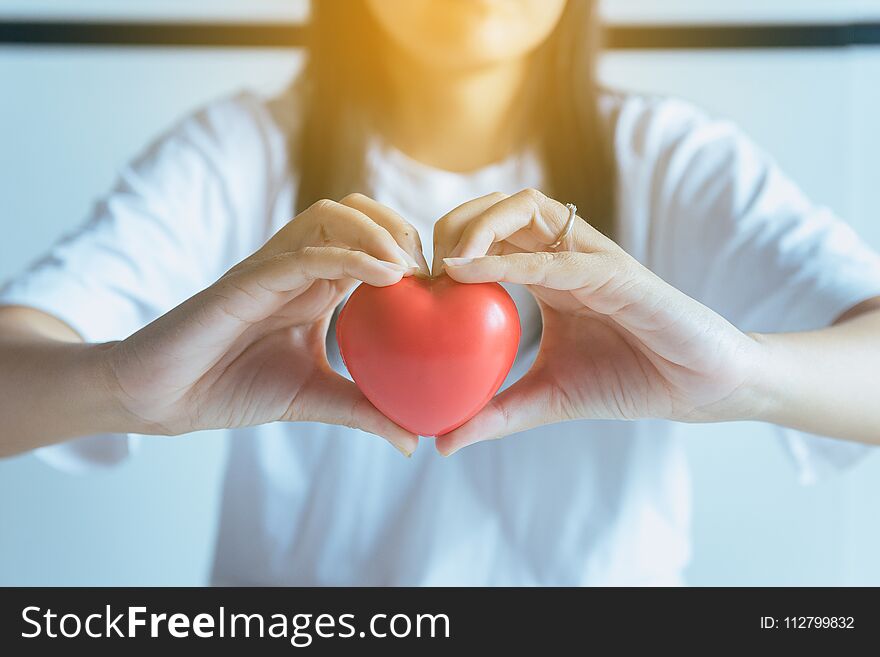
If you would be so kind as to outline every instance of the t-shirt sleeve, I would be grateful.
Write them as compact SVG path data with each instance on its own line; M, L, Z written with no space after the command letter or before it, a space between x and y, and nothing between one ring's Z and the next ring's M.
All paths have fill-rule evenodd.
M774 161L730 122L711 119L683 102L666 100L647 112L638 132L643 157L642 166L652 170L640 176L652 211L645 244L645 263L668 282L719 313L744 331L767 332L801 331L826 327L854 305L880 294L880 257L829 209L810 202ZM806 483L829 471L852 463L873 448L780 428L782 439Z
M157 141L122 171L117 184L95 207L89 219L76 230L59 241L49 252L0 290L0 304L34 307L66 321L86 342L102 342L123 339L215 280L238 254L229 252L228 229L234 210L220 169L223 157L217 114L223 109L202 112L189 118ZM81 438L38 450L37 454L52 464L68 470L80 470L89 466L115 464L127 456L134 442L130 436L104 435Z

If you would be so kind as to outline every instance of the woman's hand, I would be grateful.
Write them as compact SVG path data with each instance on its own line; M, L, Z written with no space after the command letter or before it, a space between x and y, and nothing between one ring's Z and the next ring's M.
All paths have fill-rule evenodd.
M339 202L319 201L285 226L257 252L233 268L217 282L109 350L112 388L135 430L145 433L178 434L203 429L252 425L274 421L317 421L359 428L386 438L408 456L416 448L417 438L380 414L351 382L332 371L326 359L325 336L334 309L357 280L385 287L425 266L417 231L392 211L362 195L351 195Z
M546 252L567 221L568 208L532 189L510 196L492 195L464 204L442 219L435 228L435 272L441 259L449 276L463 283L502 281L527 285L540 304L544 326L540 350L532 369L519 381L493 399L480 413L463 426L437 439L437 450L447 455L472 443L555 422L587 418L604 419L667 418L686 421L740 419L751 416L757 401L750 384L758 365L759 343L701 304L661 280L586 222L579 219L559 252Z

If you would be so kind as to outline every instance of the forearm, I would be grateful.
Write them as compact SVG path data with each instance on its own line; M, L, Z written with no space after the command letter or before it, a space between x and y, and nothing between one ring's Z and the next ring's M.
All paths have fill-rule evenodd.
M880 310L873 309L822 330L799 333L759 335L752 336L761 344L763 355L754 391L757 411L755 418L826 436L880 445Z
M40 336L11 334L2 331L0 340L0 457L9 456L78 436L109 432L121 432L127 429L108 382L105 354L110 345L94 345L60 341Z

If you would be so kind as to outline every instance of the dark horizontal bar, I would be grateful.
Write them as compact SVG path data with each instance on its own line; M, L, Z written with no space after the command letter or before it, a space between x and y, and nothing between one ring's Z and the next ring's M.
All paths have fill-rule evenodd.
M118 22L47 22L1 21L0 26L0 44L72 46L215 47L273 48L300 47L305 41L306 25L294 23L216 23Z
M748 49L775 48L836 48L852 46L880 45L880 23L853 23L849 24L838 24L742 25L636 26L614 26L606 29L606 47L617 49Z
M181 23L159 22L90 22L0 21L0 44L61 46L209 47L282 48L300 47L304 44L307 25L295 23ZM880 45L880 23L854 23L821 25L621 25L605 27L605 45L613 49L716 49L765 48L836 48L861 45Z

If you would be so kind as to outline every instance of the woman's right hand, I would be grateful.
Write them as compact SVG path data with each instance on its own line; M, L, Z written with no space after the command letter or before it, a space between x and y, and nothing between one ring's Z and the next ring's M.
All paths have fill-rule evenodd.
M388 286L426 266L416 230L393 211L357 193L337 202L319 201L280 229L262 248L230 270L214 284L108 350L109 376L114 396L135 432L173 435L204 429L237 427L277 421L314 421L349 426L382 436L407 455L414 451L418 438L392 422L374 408L353 383L331 370L326 358L325 335L334 309L358 280L377 286Z

